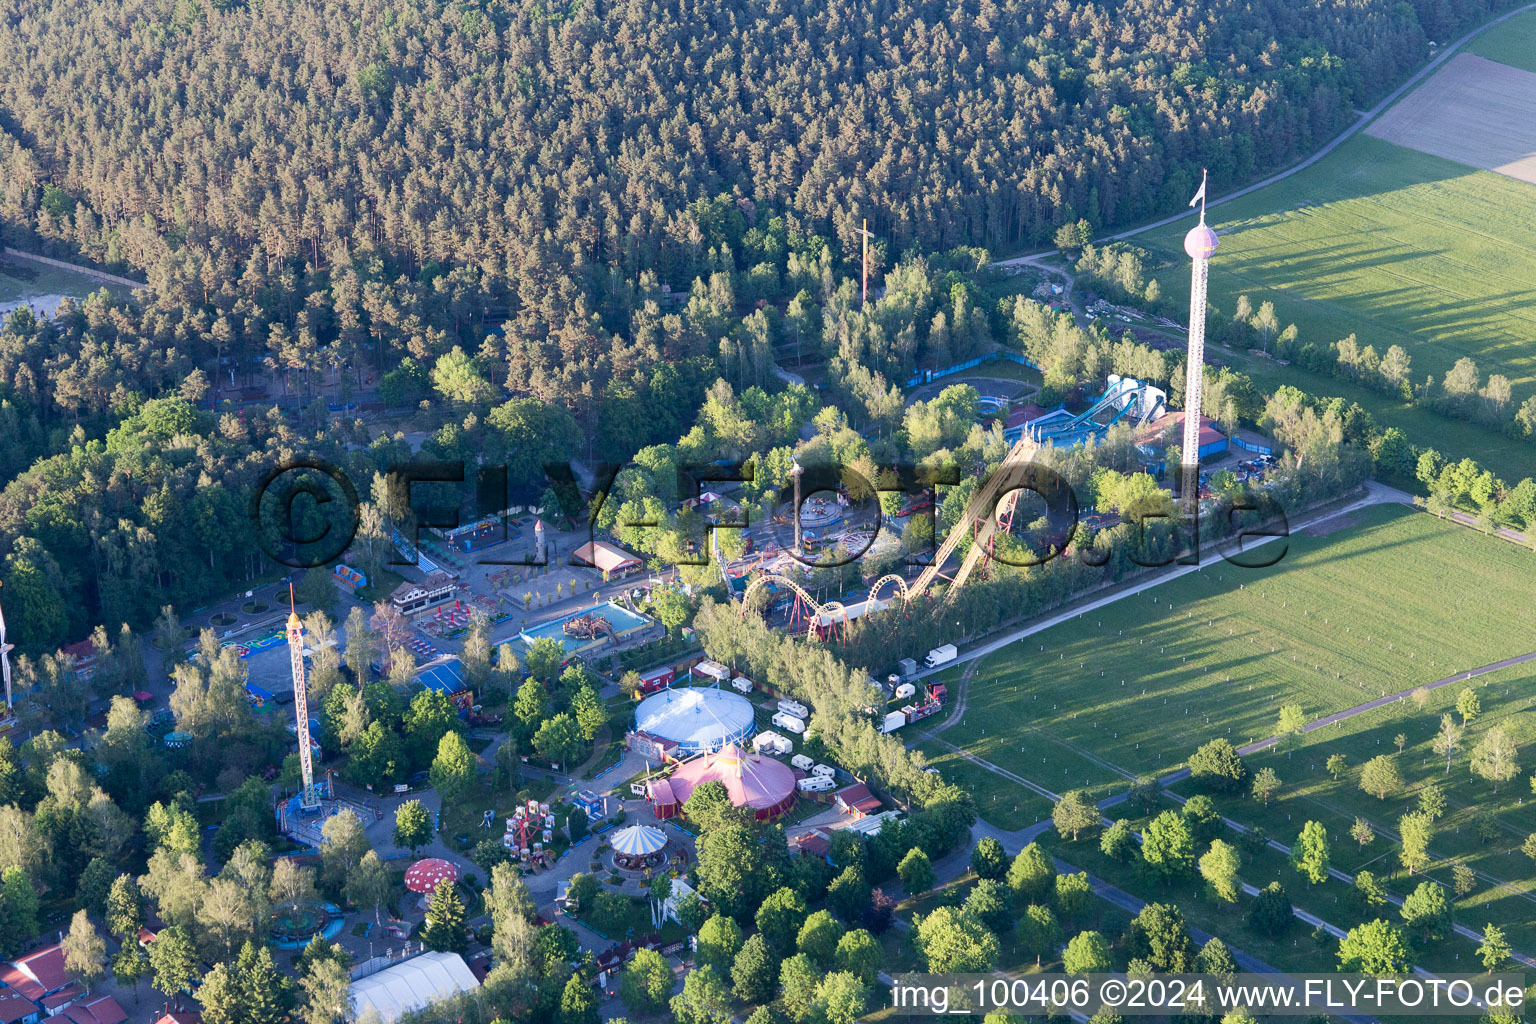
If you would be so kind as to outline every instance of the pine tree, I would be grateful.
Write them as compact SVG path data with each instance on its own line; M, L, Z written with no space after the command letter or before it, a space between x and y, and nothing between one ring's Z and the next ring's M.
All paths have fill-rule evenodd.
M313 963L303 976L300 983L305 997L299 1016L306 1024L333 1024L346 1018L349 1010L350 987L349 960L324 959Z
M204 975L195 996L200 1006L204 1024L244 1024L244 997L235 967L228 963L218 963Z
M464 908L452 882L444 880L438 883L430 902L427 926L423 933L423 941L431 950L445 952L462 952L468 943Z
M278 971L270 949L264 945L258 948L253 942L247 941L242 948L235 965L235 973L245 1010L241 1024L286 1024L294 1005L294 985L289 978Z

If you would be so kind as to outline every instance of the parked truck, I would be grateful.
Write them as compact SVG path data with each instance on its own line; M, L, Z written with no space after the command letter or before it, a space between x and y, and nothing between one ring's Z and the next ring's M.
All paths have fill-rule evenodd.
M901 728L906 724L906 715L900 711L894 711L885 715L879 730L882 733L889 733Z
M958 653L954 644L947 644L931 650L925 660L925 665L931 669L947 663L956 659Z

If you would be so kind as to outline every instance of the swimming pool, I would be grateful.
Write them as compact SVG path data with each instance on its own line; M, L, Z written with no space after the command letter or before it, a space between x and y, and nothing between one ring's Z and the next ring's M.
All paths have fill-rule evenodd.
M523 630L519 637L530 644L539 639L553 639L563 643L568 654L577 652L596 645L600 640L588 639L570 635L565 630L566 623L576 619L592 616L604 620L611 627L615 638L620 639L650 625L651 619L610 601L573 611L562 616Z

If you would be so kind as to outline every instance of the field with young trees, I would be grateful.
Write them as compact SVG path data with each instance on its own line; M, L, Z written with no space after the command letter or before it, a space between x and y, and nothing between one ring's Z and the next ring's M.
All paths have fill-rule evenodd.
M1526 665L1427 691L1244 758L1249 780L1268 768L1280 783L1267 802L1255 798L1246 784L1230 795L1214 794L1223 815L1290 845L1305 820L1316 820L1328 831L1332 866L1351 875L1367 869L1390 891L1405 897L1426 878L1444 884L1459 922L1481 931L1487 922L1504 929L1516 947L1529 955L1535 949L1536 845L1526 841L1536 830L1536 801L1532 801L1530 742L1536 739L1530 688L1536 680ZM1430 831L1424 857L1409 873L1400 840L1404 816L1422 811L1431 815ZM1210 790L1191 780L1174 787L1183 796ZM1319 717L1313 708L1302 706L1307 719Z
M1516 546L1397 507L1381 507L1357 514L1356 522L1326 536L1292 535L1284 558L1269 569L1244 569L1221 563L1048 629L985 659L970 684L968 712L943 738L1055 792L1086 786L1101 796L1124 789L1126 774L1153 776L1179 767L1200 744L1219 736L1238 746L1273 734L1277 707L1298 702L1312 719L1530 649L1528 587L1532 555ZM977 805L984 816L992 803L985 782L1012 789L996 776L978 776Z

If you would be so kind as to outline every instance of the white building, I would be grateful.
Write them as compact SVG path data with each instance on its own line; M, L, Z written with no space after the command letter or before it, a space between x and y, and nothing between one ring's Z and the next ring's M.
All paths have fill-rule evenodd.
M392 1024L404 1015L450 997L479 987L479 983L460 954L449 952L427 952L352 982L351 994L355 1018L365 1018L371 1010L383 1024Z

